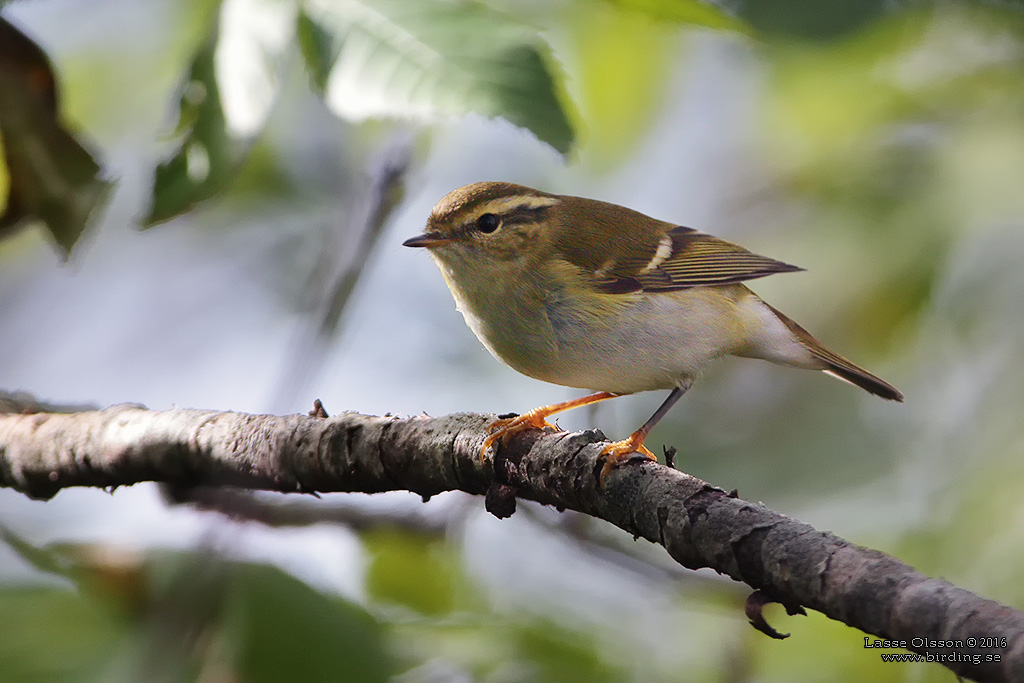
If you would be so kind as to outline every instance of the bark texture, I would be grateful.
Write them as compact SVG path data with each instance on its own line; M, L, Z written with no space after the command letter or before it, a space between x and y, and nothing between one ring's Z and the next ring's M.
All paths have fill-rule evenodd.
M760 505L744 501L689 475L642 458L616 468L600 486L602 435L595 431L571 433L530 431L516 436L484 463L478 455L493 415L459 414L441 417L378 417L347 413L335 417L277 416L194 410L151 411L132 405L79 413L0 414L0 484L43 500L70 486L115 487L151 480L181 487L221 485L288 492L376 492L407 489L427 497L450 489L486 495L487 508L500 517L514 513L516 498L525 498L603 518L634 535L662 545L677 562L688 568L710 567L756 589L747 608L756 626L764 601L780 601L792 614L808 607L885 640L905 642L905 648L929 656L964 677L984 681L1024 681L1024 613L920 573L892 557L850 543Z

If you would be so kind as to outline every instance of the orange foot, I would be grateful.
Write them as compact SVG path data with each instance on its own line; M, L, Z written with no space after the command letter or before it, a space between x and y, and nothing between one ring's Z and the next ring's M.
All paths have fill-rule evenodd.
M644 446L645 433L641 430L634 433L627 439L609 444L601 451L605 459L600 475L600 484L603 488L606 476L614 469L624 462L629 460L631 455L638 453L656 462L656 456Z
M481 449L480 455L481 463L485 460L487 452L498 439L504 444L514 435L526 430L551 428L558 430L557 426L551 424L545 419L552 414L546 406L541 408L536 408L516 417L499 419L490 424L488 428L489 434L485 440Z
M600 392L590 395L555 404L539 407L513 418L498 419L489 426L489 435L485 440L481 450L480 457L482 464L486 457L486 453L499 438L503 444L513 435L529 429L543 429L547 428L558 429L555 425L548 423L546 418L552 415L572 409L616 397L616 395L608 392Z

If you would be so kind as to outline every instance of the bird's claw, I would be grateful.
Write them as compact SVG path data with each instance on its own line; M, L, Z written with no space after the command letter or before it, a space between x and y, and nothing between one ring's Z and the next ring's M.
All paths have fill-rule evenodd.
M503 444L507 442L509 438L520 432L532 429L537 429L541 430L549 428L557 430L557 426L549 423L546 418L551 414L541 410L532 410L514 417L498 419L488 426L489 433L484 442L480 452L481 463L486 459L486 454L499 439Z
M604 487L605 479L610 472L624 462L630 460L632 455L639 454L651 460L657 461L656 456L644 445L643 438L634 434L627 439L609 444L602 449L602 454L604 462L600 475L599 482L602 488Z

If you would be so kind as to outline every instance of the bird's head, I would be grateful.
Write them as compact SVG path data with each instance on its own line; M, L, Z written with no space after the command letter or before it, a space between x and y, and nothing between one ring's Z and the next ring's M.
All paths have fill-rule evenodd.
M427 248L438 261L450 267L457 267L464 264L487 270L483 266L531 256L544 244L556 207L564 200L560 196L505 182L478 182L454 190L441 199L433 208L424 233L405 241L404 246Z

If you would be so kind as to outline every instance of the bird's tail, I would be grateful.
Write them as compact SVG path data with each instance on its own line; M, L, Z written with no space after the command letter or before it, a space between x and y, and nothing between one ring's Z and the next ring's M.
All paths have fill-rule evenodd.
M765 304L794 334L803 346L819 361L825 366L820 369L825 373L859 387L882 398L902 402L904 398L903 394L892 385L826 348L808 332L798 324L770 305Z

